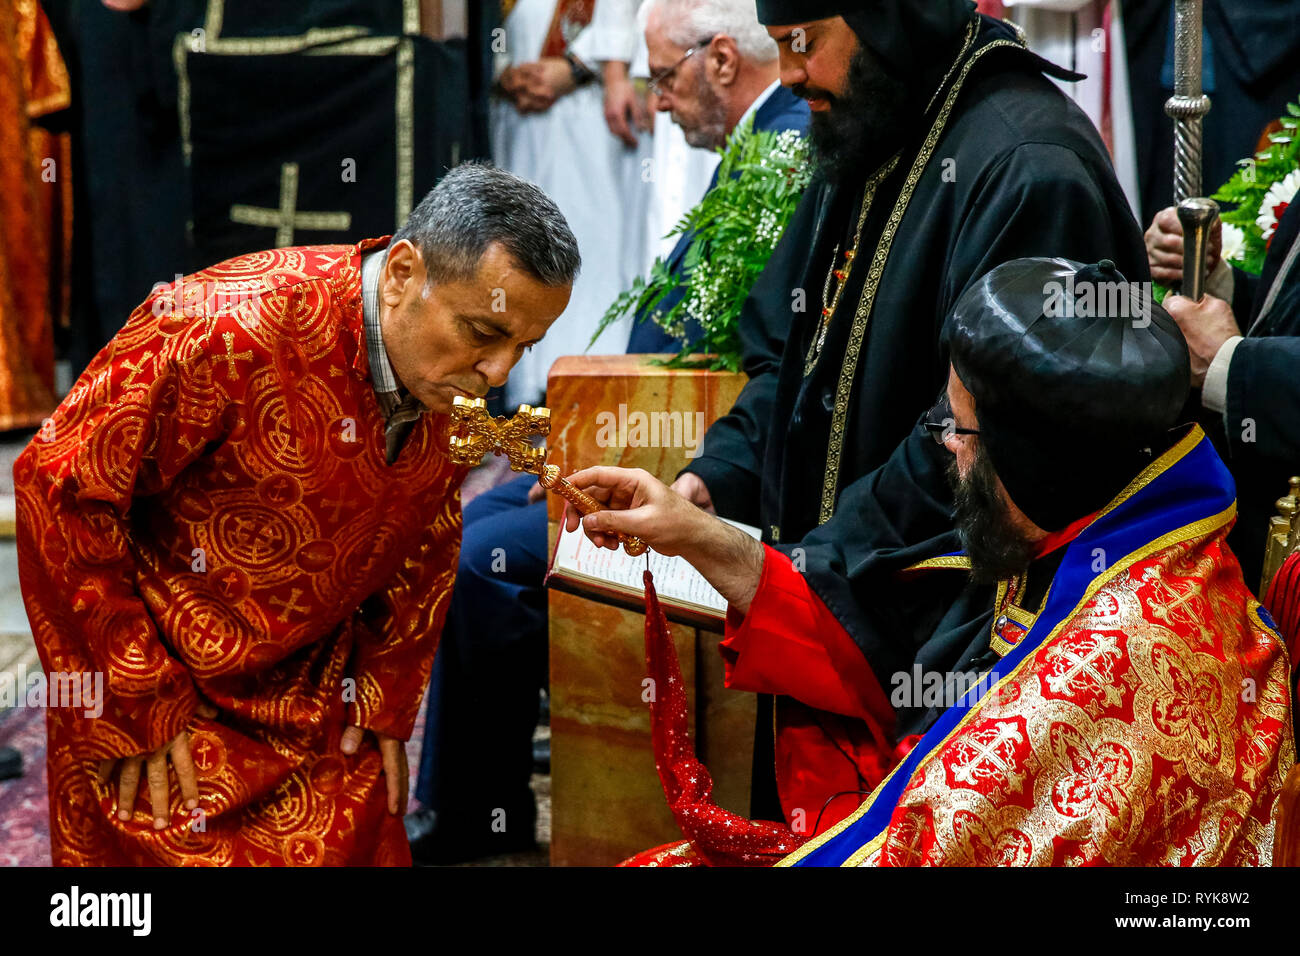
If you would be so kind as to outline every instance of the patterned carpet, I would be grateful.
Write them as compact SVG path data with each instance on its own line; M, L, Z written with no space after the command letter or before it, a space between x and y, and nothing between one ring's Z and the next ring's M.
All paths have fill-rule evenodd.
M48 805L45 772L46 737L43 710L18 707L0 710L0 746L13 746L24 756L24 776L0 783L0 866L49 866L51 862L48 829ZM40 664L21 604L16 571L16 559L13 540L0 540L0 672L23 673L39 670ZM538 803L537 838L541 848L538 852L498 857L469 864L480 866L547 866L550 834L550 775L533 775L532 784ZM463 504L511 476L504 459L492 458L469 475L462 489ZM423 706L407 749L413 795L423 732L424 714ZM16 452L11 442L0 446L0 460L7 465L0 472L9 486L0 490L12 492L10 473ZM539 728L539 736L547 736L548 728ZM413 796L409 809L416 807Z

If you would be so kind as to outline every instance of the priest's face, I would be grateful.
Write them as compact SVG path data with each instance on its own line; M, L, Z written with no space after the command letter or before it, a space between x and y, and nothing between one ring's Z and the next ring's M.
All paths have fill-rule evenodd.
M781 82L797 95L807 99L812 110L809 137L813 158L826 180L839 183L851 175L865 175L883 162L896 149L896 132L908 108L907 85L892 76L839 16L795 26L767 27L780 49Z
M720 42L701 47L683 48L670 40L658 8L654 8L646 29L650 75L657 78L656 110L670 113L672 119L683 131L686 140L692 147L714 149L724 144L727 133L727 104L721 91L714 86L715 76L722 70L733 76L736 67L734 46Z
M797 24L767 27L768 34L777 42L779 53L780 81L797 95L806 99L814 115L828 112L847 89L850 61L859 45L856 36L840 16Z
M1033 526L1012 502L991 461L979 442L979 436L951 431L944 436L944 444L954 457L948 468L947 477L953 489L955 522L965 550L972 563L972 580L978 583L991 583L1022 573L1032 560L1035 544L1030 532ZM947 394L952 422L956 429L978 429L974 400L954 370L950 370Z
M505 248L496 242L487 247L474 278L431 283L418 248L403 239L391 246L381 282L381 329L385 346L397 380L432 412L449 412L454 396L483 397L491 387L504 386L510 371L527 349L539 342L568 304L572 286L548 286L521 268Z

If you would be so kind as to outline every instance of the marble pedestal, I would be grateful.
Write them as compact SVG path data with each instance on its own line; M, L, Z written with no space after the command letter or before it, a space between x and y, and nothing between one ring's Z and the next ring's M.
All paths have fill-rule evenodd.
M644 672L644 615L552 590L549 595L552 780L552 865L611 865L643 849L681 838L667 806L654 765L648 706L642 699ZM730 409L746 380L742 374L667 369L649 364L645 355L561 357L549 371L547 403L553 417L548 459L566 473L597 464L644 468L669 484L688 463L707 426ZM712 772L718 804L747 815L754 716L754 697L723 689L723 666L716 645L720 635L678 625L671 626L688 692L697 753ZM550 542L554 544L563 502L550 497Z

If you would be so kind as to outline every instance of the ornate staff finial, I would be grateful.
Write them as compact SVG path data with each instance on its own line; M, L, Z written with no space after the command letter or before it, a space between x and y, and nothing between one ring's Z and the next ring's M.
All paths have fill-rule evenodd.
M521 405L511 418L489 416L484 399L469 400L457 395L453 399L449 455L454 464L475 465L490 453L506 456L512 470L539 475L539 484L569 500L584 515L603 510L603 506L560 475L557 466L546 463L546 448L532 446L532 436L548 436L550 429L550 412L549 408ZM634 556L644 553L648 546L638 537L618 534L627 554Z
M1202 195L1203 158L1202 154L1203 120L1211 105L1202 88L1202 0L1175 0L1175 26L1174 51L1175 91L1165 104L1165 110L1175 123L1174 201L1184 228L1184 256L1182 294L1196 300L1203 294L1208 234L1218 216L1218 205Z
M1175 122L1174 203L1202 195L1202 122L1211 105L1202 88L1202 0L1175 0L1175 28L1174 55L1175 93L1165 103L1165 111Z

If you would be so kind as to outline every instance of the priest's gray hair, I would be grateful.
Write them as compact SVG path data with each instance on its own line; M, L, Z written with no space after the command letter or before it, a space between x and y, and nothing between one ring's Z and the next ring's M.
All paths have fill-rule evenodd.
M657 14L668 38L679 47L690 48L702 41L718 35L727 35L734 40L741 56L754 62L766 64L778 58L778 46L757 19L755 0L648 0L639 12L642 30L652 14Z
M491 244L500 243L520 267L548 286L571 285L579 272L581 261L576 239L559 208L538 186L506 171L481 162L465 162L453 168L429 191L393 236L393 243L405 238L420 250L430 283L464 281L476 276L482 258Z

